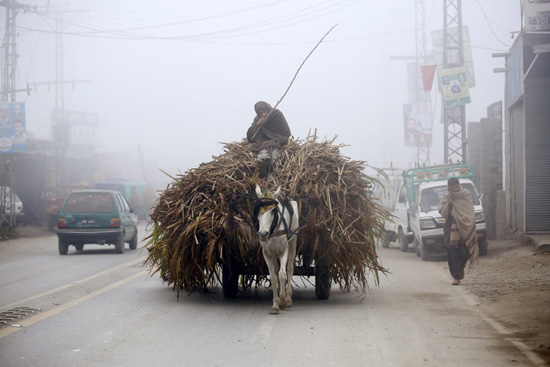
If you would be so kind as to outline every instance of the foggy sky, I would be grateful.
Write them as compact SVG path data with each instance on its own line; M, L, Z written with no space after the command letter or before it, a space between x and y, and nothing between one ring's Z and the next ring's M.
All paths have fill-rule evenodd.
M160 168L172 174L195 167L221 152L221 142L241 141L253 118L255 101L264 100L274 105L281 98L301 63L325 33L334 25L339 24L308 59L280 107L287 119L294 137L305 139L310 130L317 129L318 136L331 138L338 134L337 143L349 145L342 154L378 167L392 165L407 168L414 164L414 149L404 147L402 105L407 103L406 61L390 60L391 56L415 55L414 0L356 1L197 0L193 1L98 0L22 2L38 6L37 11L18 14L18 65L17 86L55 80L55 11L63 11L64 80L88 80L92 82L65 86L65 109L100 114L100 150L136 153L138 144L147 160L155 160ZM464 0L463 5L463 24L469 28L477 86L471 90L472 102L466 106L466 121L478 121L486 116L487 105L504 98L504 73L493 74L493 68L504 67L504 59L490 56L495 52L507 51L513 42L509 32L520 30L520 0ZM30 95L18 94L17 102L26 102L27 131L38 137L51 138L50 112L55 105L54 87L39 86ZM431 50L430 31L443 28L442 0L426 0L426 29L427 51ZM440 94L433 92L431 100L437 105L431 162L443 162L443 127L440 123ZM1 7L3 21L6 11Z

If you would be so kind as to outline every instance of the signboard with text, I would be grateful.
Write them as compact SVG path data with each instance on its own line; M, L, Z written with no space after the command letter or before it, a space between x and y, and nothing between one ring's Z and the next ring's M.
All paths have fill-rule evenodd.
M447 69L439 71L439 81L441 86L441 90L445 103L445 108L452 107L458 105L463 105L471 102L471 100L468 83L466 76L465 67L461 67L459 68Z
M0 103L0 154L5 153L22 153L27 151L26 121L25 118L25 103Z
M463 60L467 79L469 84L469 88L475 87L475 78L471 45L468 28L467 26L463 26ZM435 31L432 31L432 39L434 58L438 71L442 70L444 68L443 39L444 34L443 30L439 30ZM447 55L447 61L449 65L456 65L460 62L457 50L448 50ZM448 29L449 34L452 38L457 39L458 33L458 28L454 27ZM442 87L440 83L438 87Z
M97 144L98 140L99 114L97 114L66 110L60 113L54 109L52 112L52 120L57 122L53 127L54 140L62 142L66 144L93 145Z

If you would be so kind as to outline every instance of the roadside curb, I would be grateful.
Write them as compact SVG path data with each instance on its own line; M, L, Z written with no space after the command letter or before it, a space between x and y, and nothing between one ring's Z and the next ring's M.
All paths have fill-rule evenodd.
M7 231L0 233L0 241L4 241L15 240L23 238L47 237L56 235L56 231L50 231L47 227L32 225L25 225L16 227L10 231Z
M536 254L545 253L550 253L550 234L541 234L539 235L530 235L526 236L526 239L528 243L534 246L536 250Z

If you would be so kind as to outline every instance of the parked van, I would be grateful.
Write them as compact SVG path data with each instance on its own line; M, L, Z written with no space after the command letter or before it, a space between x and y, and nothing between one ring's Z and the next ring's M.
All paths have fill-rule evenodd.
M389 247L392 242L396 242L404 253L408 250L408 245L412 242L413 237L408 220L408 209L407 192L402 174L403 170L395 168L382 169L376 178L380 183L376 185L373 191L376 198L380 200L381 205L392 215L384 222L385 234L385 241L382 242L382 247Z
M443 230L445 221L438 212L441 198L447 191L447 180L451 177L456 177L462 186L470 191L475 211L476 226L479 249L479 254L482 256L487 254L488 243L486 233L485 217L480 197L475 186L475 174L472 166L464 164L457 164L453 165L441 165L407 170L404 174L405 183L407 188L407 199L409 203L409 221L413 235L413 242L416 254L426 261L430 255L446 255Z

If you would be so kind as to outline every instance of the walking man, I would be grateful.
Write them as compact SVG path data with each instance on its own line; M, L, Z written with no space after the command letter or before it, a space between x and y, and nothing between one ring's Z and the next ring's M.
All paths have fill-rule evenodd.
M452 285L459 285L464 276L464 269L467 262L470 261L470 265L477 262L478 254L478 245L475 221L475 212L470 192L461 186L458 178L453 177L448 180L448 193L442 196L440 204L439 212L445 220L444 239L447 251L448 264L450 272L454 279Z

